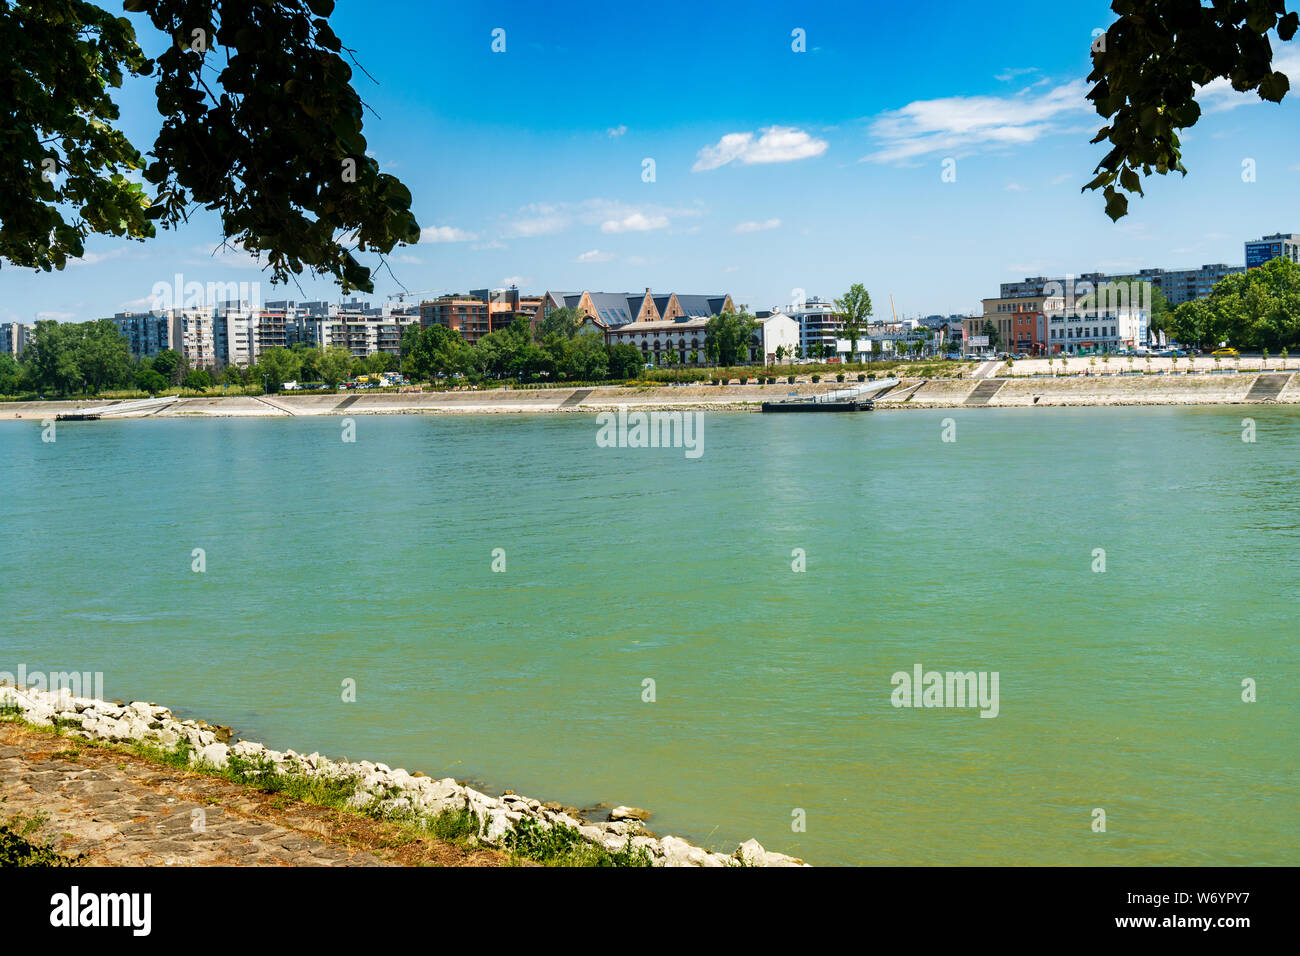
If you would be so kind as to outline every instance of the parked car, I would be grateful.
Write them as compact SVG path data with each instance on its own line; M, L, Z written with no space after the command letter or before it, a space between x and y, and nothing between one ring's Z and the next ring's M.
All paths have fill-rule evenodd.
M1239 352L1234 348L1227 347L1214 350L1212 354L1215 356L1239 357Z

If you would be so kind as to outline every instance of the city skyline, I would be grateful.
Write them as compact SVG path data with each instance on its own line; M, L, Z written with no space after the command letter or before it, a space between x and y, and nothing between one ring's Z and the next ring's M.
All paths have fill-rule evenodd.
M899 315L969 314L1002 283L1036 276L1242 263L1242 242L1293 228L1300 171L1274 130L1293 116L1291 98L1276 106L1212 83L1200 97L1205 116L1184 138L1188 176L1153 177L1118 225L1105 218L1100 195L1080 193L1104 147L1087 145L1101 122L1084 99L1091 33L1114 19L1104 3L1060 12L1044 34L1027 4L999 19L997 42L971 42L989 31L979 12L952 5L932 14L894 10L877 16L821 4L794 15L767 5L691 13L689 32L667 7L653 16L570 4L540 12L509 3L487 10L430 10L403 4L382 20L345 6L334 17L377 87L357 71L360 93L382 119L367 116L368 145L383 167L410 185L424 238L388 257L398 281L380 272L371 302L399 293L517 285L527 293L552 289L725 288L753 310L787 304L798 290L830 299L860 281L872 292L877 316L888 317L890 296ZM201 283L260 280L262 299L348 299L326 280L273 287L238 250L209 255L220 239L216 217L200 213L182 228L141 244L91 238L84 259L59 274L8 268L0 321L83 320L146 307L152 287L178 273ZM146 149L158 120L147 84L127 83L118 96L125 130ZM923 34L929 15L945 18L923 65L906 45L880 38ZM1296 45L1275 43L1275 68L1300 75ZM432 35L439 40L431 66L423 46ZM140 25L141 42L157 43Z

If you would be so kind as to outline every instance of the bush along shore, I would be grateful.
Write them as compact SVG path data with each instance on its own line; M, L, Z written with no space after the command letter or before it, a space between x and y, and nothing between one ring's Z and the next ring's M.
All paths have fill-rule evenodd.
M139 701L121 704L36 689L0 685L0 713L94 743L127 746L164 764L191 771L211 773L264 789L277 790L313 803L323 803L423 830L434 836L450 836L543 862L625 866L804 866L803 861L764 849L756 840L746 841L731 855L706 850L674 836L655 837L641 824L650 814L633 807L614 807L600 823L583 820L574 810L509 792L496 798L449 778L438 779L369 761L334 761L315 753L278 752L252 741L234 739L230 729L192 720L178 720L167 707Z

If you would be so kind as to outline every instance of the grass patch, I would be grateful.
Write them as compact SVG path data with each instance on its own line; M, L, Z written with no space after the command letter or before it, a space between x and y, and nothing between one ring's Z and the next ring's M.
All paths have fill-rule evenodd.
M615 867L648 867L652 865L651 857L646 849L632 846L630 834L623 848L613 851L589 842L574 828L559 824L544 829L532 818L524 818L505 834L503 845L512 853L548 866Z
M77 861L60 855L52 847L31 838L49 818L40 813L31 815L18 814L5 821L0 821L0 868L17 867L69 867L78 865Z

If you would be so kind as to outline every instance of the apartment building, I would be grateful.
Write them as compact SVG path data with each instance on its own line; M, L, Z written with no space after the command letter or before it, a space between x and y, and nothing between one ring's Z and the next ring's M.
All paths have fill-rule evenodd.
M799 346L802 355L811 357L819 354L821 349L825 349L825 354L832 355L836 353L838 341L843 338L844 321L835 312L832 303L815 296L788 307L784 312L793 318L799 326Z
M1038 297L1056 292L1076 302L1106 283L1120 284L1149 283L1160 290L1172 307L1208 295L1216 283L1228 275L1243 272L1244 268L1223 263L1203 264L1197 268L1168 270L1160 268L1150 268L1128 273L1110 273L1092 272L1056 277L1030 277L1017 282L1001 283L1000 298Z
M20 359L28 343L32 333L33 327L27 324L14 322L0 323L0 353L5 353L16 359Z
M115 314L112 319L127 340L128 350L134 358L152 358L162 351L172 349L174 315L171 311L138 313L128 311Z

